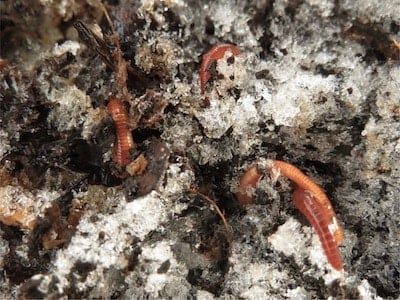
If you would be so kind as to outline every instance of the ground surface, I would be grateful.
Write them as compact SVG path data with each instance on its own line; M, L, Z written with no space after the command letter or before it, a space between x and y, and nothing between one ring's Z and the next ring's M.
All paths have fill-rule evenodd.
M1 1L0 123L0 298L132 298L236 298L311 299L331 297L341 299L395 299L399 297L400 99L399 41L400 37L400 1L295 0L233 1L105 1L121 47L111 38L111 29L98 0L28 1ZM327 263L316 234L291 202L292 189L289 182L265 176L257 186L254 205L240 208L234 195L238 180L248 166L262 157L282 159L295 164L324 187L344 228L345 238L340 248L345 267L343 272L334 271ZM131 154L132 160L142 154L148 164L143 174L125 177L111 159L116 128L105 107L111 95L121 98L130 109L130 121L136 146ZM200 92L198 72L202 54L219 42L238 45L242 52L233 58L227 56L210 66L212 76L206 87L207 102ZM81 21L101 39L86 44L73 25ZM227 219L232 241L215 209L206 199L214 200ZM123 71L124 61L129 61L128 72ZM124 57L118 59L118 48Z

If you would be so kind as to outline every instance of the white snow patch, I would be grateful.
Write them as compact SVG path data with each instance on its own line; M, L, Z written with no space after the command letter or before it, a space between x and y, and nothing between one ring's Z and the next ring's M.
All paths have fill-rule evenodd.
M130 245L136 236L142 241L150 231L157 229L162 221L166 219L165 211L163 201L155 191L148 195L130 202L123 206L115 214L109 215L98 214L94 216L88 214L83 216L78 227L78 231L67 248L59 252L55 264L59 279L63 278L69 274L70 270L76 261L87 262L99 265L105 268L113 267L121 269L125 267L127 262L124 253L126 245ZM99 238L100 233L103 233L104 238ZM93 217L97 217L97 221L92 221Z
M289 218L284 224L279 227L277 231L268 238L268 240L277 251L283 252L287 256L299 254L305 247L305 236L300 231L301 224L293 218Z
M302 287L296 287L298 288L288 290L286 294L286 297L291 300L297 300L310 299L310 298L306 290Z
M270 101L265 104L269 106L264 110L269 110L276 125L292 126L296 126L296 119L301 116L309 121L307 122L311 124L317 115L314 102L318 100L321 95L327 95L334 92L336 86L334 76L329 76L325 78L319 75L314 75L299 71L294 74L292 78L286 78L286 75L280 74L283 81Z
M197 295L196 293L197 299L202 300L214 300L215 298L215 296L211 293L207 291L203 290L197 290Z
M255 285L250 287L241 293L240 296L241 299L265 299L266 293L266 288L261 287L257 285Z
M155 296L153 297L157 297L158 292L162 290L167 282L168 278L169 277L165 274L159 274L155 273L157 274L150 274L147 279L147 281L145 285L145 290L153 295Z
M70 85L60 89L53 89L50 91L49 98L50 101L58 105L52 110L50 112L48 116L48 122L56 124L59 131L65 131L73 129L77 127L81 124L86 120L87 109L91 107L90 97L88 96L74 85Z
M55 56L60 56L68 52L75 56L77 55L78 50L80 50L80 45L79 43L75 41L68 40L60 44L55 44L52 50L52 54Z
M220 138L232 125L234 120L232 114L235 107L235 103L234 99L229 98L222 101L219 99L215 99L210 97L210 106L206 109L202 111L196 111L195 113L196 117L201 124L204 128L204 131L208 138Z
M173 197L177 195L180 196L185 190L189 189L194 179L194 174L192 170L187 170L183 171L181 170L185 168L183 163L173 163L175 164L170 164L167 170L165 178L166 178L166 184L162 187L160 187L160 192L164 197L169 198Z
M370 285L368 281L364 279L361 283L357 288L359 292L360 299L363 300L372 300L372 299L376 300L380 300L384 299L376 295L376 290Z
M152 247L142 247L142 251L140 256L142 260L143 259L149 260L155 263L157 268L164 262L167 260L172 260L173 258L173 253L169 245L165 242L161 242Z
M233 128L233 132L238 135L242 134L244 129L245 129L251 124L255 124L259 121L259 117L258 112L255 106L256 98L249 95L247 95L239 99L233 111L234 119Z
M147 246L142 248L142 252L140 256L140 260L145 262L146 266L149 270L151 274L147 278L145 290L150 293L155 297L158 297L158 292L162 290L166 285L170 283L171 277L168 273L176 271L177 263L173 255L171 248L168 243L164 242L160 242L152 246ZM167 273L163 274L159 274L157 271L165 261L170 261L170 267Z
M317 265L319 269L329 268L331 271L324 275L323 276L325 283L328 284L344 275L343 272L336 271L328 264L327 259L323 250L318 236L310 226L304 226L301 230L301 224L296 220L290 217L287 222L280 226L277 231L268 238L268 240L277 251L280 251L289 256L293 255L297 263L301 266L303 257L307 256L313 265ZM311 237L311 246L307 247L308 237ZM316 274L313 270L311 274ZM306 234L301 233L306 231Z

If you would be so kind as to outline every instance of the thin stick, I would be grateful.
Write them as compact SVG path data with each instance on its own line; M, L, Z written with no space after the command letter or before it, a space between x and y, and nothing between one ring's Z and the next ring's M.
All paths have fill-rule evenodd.
M123 57L120 44L118 35L116 32L112 22L105 5L101 2L101 7L108 22L112 32L112 41L116 48L114 52L114 57L117 61L117 65L115 68L115 74L118 91L121 91L122 97L121 98L125 101L130 102L133 98L129 92L127 88L128 68L130 63L126 61Z
M226 233L226 236L228 244L228 251L229 255L231 254L232 242L232 235L229 229L229 226L227 221L224 215L217 205L214 200L194 189L191 188L187 191L189 192L197 195L201 198L209 203L215 210L221 219L224 225Z

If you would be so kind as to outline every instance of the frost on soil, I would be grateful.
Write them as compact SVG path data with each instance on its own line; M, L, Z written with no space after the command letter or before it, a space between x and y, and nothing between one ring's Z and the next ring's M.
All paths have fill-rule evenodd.
M0 65L0 262L0 298L158 298L229 298L314 299L319 298L394 299L399 298L400 264L399 258L400 132L400 1L357 0L255 1L150 1L107 1L107 8L120 41L124 59L129 62L126 86L134 101L141 101L129 123L137 146L131 155L145 154L152 171L133 178L124 176L112 162L115 127L105 108L110 95L122 95L115 72L105 65L99 51L81 41L72 24L79 19L108 37L110 32L99 1L38 1L0 2L3 19ZM255 204L245 208L239 206L234 196L241 174L260 157L285 160L301 168L326 190L346 234L340 249L344 262L344 272L334 271L327 262L315 232L291 203L292 187L288 181L262 177L254 192ZM217 43L234 43L242 52L233 58L230 54L210 65L211 78L207 83L205 96L200 93L198 70L204 53ZM232 236L231 244L220 217L205 199L212 199L225 214ZM159 141L170 150L168 163L158 159L154 141ZM154 190L139 198L138 193L149 186Z

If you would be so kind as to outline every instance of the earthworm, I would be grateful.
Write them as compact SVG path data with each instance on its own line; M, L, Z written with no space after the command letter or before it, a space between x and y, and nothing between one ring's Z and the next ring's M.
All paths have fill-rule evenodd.
M107 109L111 116L115 124L116 128L116 139L113 150L113 161L120 166L125 166L130 163L130 150L134 148L135 146L131 132L129 128L129 119L128 114L122 102L115 97L111 97L109 102L107 106Z
M253 165L246 171L240 179L239 184L239 189L236 193L236 196L239 201L240 204L245 205L253 203L252 191L253 191L257 183L262 176L258 171L257 169L257 165Z
M328 260L333 267L338 270L342 269L342 262L338 248L343 239L343 232L336 219L336 215L328 198L322 189L312 179L307 176L298 168L288 163L277 160L264 160L263 163L256 164L250 167L241 178L239 182L239 189L236 193L236 197L241 204L245 205L253 203L251 192L255 187L257 183L263 174L258 170L267 169L273 172L279 171L283 175L293 181L297 186L293 196L294 205L302 212L318 234Z
M293 194L293 203L302 213L307 219L317 233L328 261L332 266L335 269L339 271L343 269L343 265L338 246L334 233L332 232L330 228L332 221L330 217L320 202L317 201L310 191L300 188L296 188Z
M320 203L323 208L328 218L332 220L331 228L334 233L337 244L341 244L343 237L343 233L341 229L336 220L336 216L331 203L327 196L321 187L316 184L311 178L306 175L299 169L291 164L287 163L283 161L275 160L267 160L267 165L270 165L270 169L275 170L279 170L280 173L294 182L302 189L310 191L316 201Z
M199 71L200 83L201 94L205 94L205 86L211 76L208 70L209 67L212 62L219 59L223 58L226 52L229 51L231 52L233 56L237 55L240 53L240 49L233 45L229 44L220 44L213 46L204 56L203 54L201 66Z
M326 208L331 209L332 207L330 202L328 198L322 189L322 188L317 185L311 178L306 175L299 169L293 165L283 161L275 160L267 160L267 164L270 170L274 171L278 170L280 174L284 175L286 177L294 182L301 188L305 190L309 190L314 196L317 201Z

